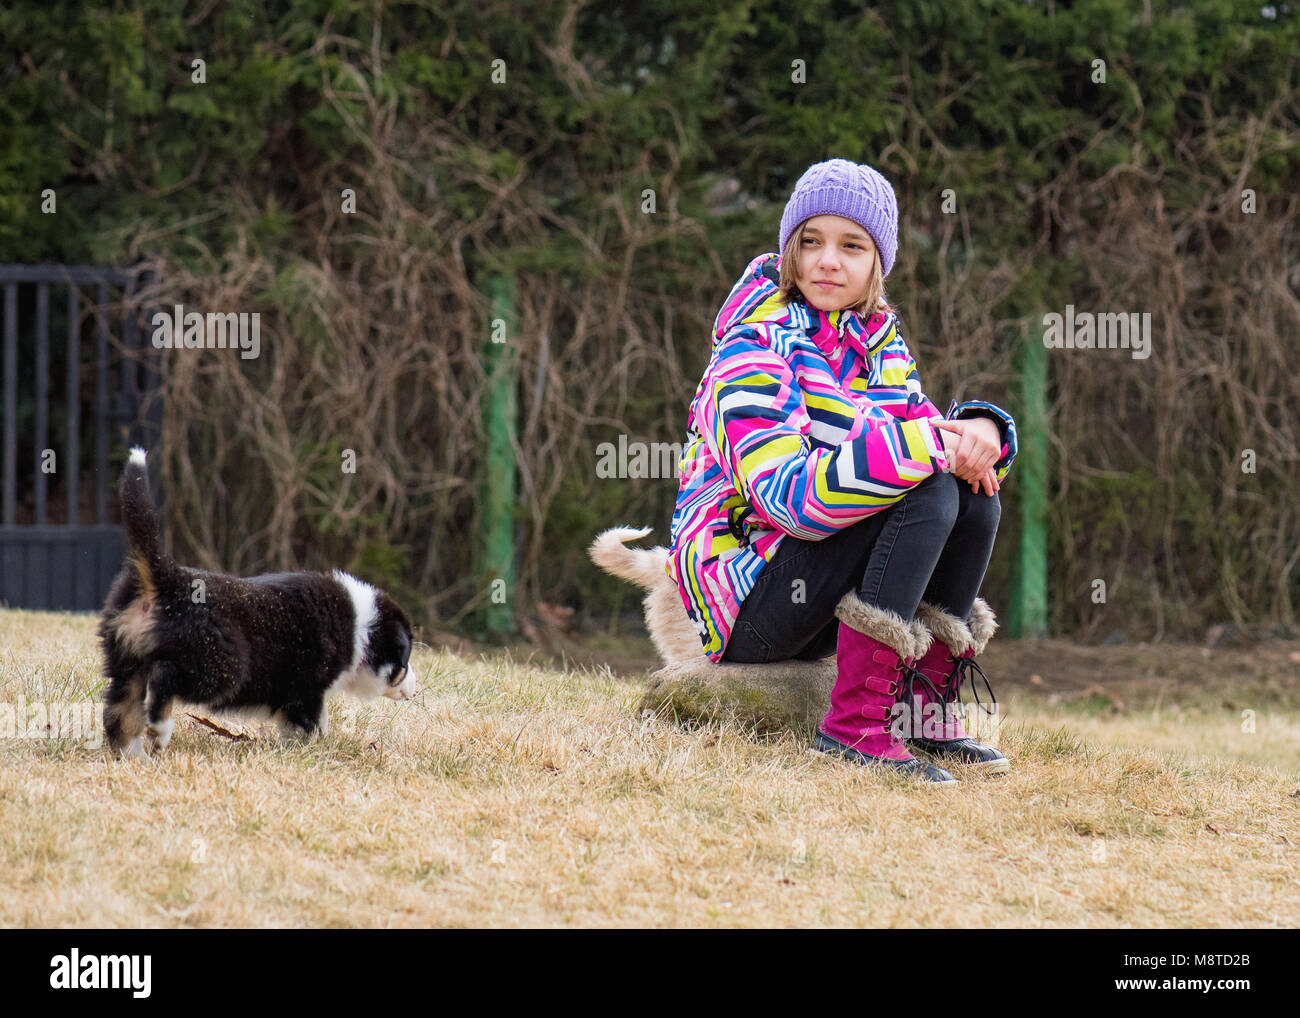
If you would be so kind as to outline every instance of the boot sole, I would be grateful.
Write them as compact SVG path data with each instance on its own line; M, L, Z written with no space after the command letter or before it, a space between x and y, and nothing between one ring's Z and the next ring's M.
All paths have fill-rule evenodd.
M925 777L923 773L915 772L911 773L905 772L881 762L871 763L862 763L837 751L820 749L814 746L809 751L828 759L857 767L868 767L884 773L900 774L919 784L927 786L942 786L957 785L962 782L954 777L944 780L936 781Z
M996 776L1010 773L1010 762L1006 757L985 761L965 761L954 755L947 755L933 751L909 739L907 745L910 751L934 762L937 766L944 767L953 765L978 772L985 776Z
M998 759L982 763L966 764L965 766L982 774L988 776L994 776L1007 774L1011 771L1010 761L1006 759Z

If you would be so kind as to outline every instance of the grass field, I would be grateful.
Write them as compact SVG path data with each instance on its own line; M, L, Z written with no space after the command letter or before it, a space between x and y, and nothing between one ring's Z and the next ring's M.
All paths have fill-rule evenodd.
M637 715L644 671L618 675L606 665L527 662L505 653L481 656L417 651L423 693L411 703L334 701L329 736L315 743L280 743L270 730L221 721L240 741L193 722L181 709L170 749L147 761L119 761L75 736L0 739L0 923L10 926L758 926L1293 927L1300 924L1300 644L1278 642L1246 652L1186 648L1077 648L1051 641L998 640L981 659L1004 705L999 745L1014 763L1010 776L935 789L830 762L811 753L801 735L756 738L722 725L691 726ZM92 616L0 611L0 705L85 701L103 696Z

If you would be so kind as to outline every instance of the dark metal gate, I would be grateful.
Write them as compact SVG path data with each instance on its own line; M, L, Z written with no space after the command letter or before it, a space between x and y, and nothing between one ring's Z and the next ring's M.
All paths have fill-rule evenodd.
M0 350L0 606L32 609L99 610L125 549L115 494L117 477L131 445L156 446L161 432L161 353L141 337L143 312L136 298L147 278L144 272L93 267L0 265L0 285L3 289L3 329Z

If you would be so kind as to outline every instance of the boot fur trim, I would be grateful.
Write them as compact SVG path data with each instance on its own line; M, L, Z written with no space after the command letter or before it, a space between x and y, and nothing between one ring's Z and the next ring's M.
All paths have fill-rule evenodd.
M982 653L998 626L995 615L990 606L981 598L977 597L974 601L967 623L972 640L975 655Z
M913 618L909 624L912 630L913 640L913 657L919 661L930 649L933 637L931 632L919 618Z
M944 609L923 601L918 604L916 619L925 626L934 638L945 644L954 658L964 655L974 643L971 632L966 622ZM972 618L975 612L972 608Z
M835 610L836 617L844 624L857 631L890 647L902 658L915 657L915 635L911 621L905 620L891 610L869 605L862 601L854 590L843 595Z

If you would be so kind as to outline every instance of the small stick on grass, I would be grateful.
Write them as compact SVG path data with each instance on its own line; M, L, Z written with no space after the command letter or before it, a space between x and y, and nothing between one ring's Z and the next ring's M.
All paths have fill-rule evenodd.
M238 733L232 732L226 729L212 721L203 717L186 712L188 716L218 734L233 741L252 741L252 737L244 733Z

